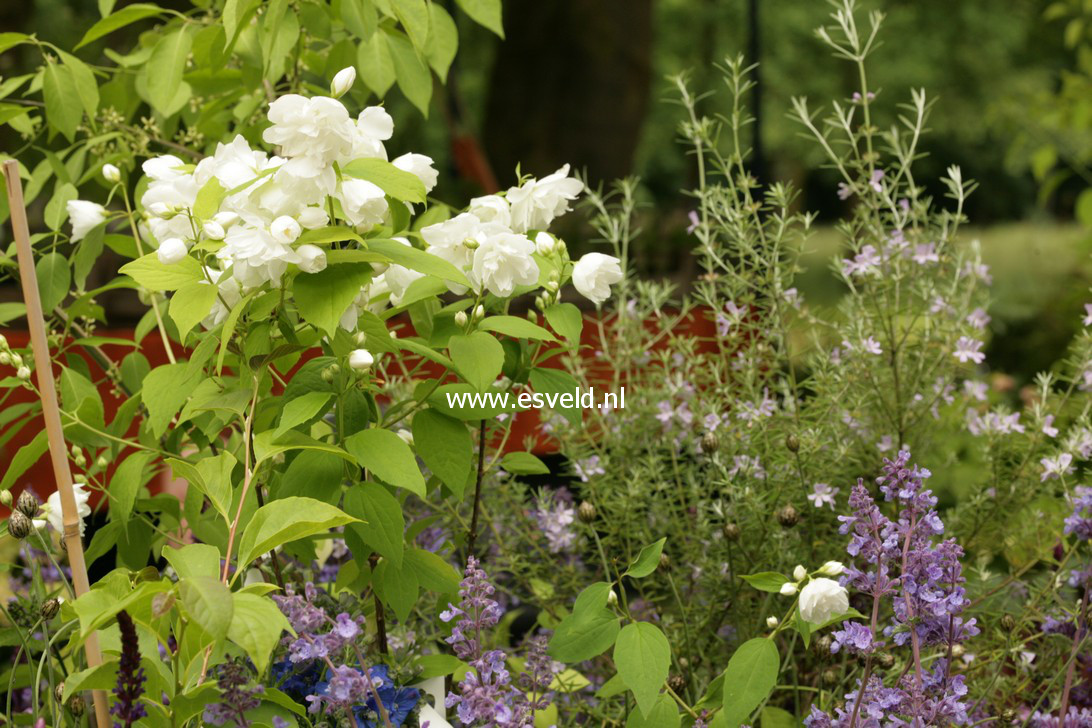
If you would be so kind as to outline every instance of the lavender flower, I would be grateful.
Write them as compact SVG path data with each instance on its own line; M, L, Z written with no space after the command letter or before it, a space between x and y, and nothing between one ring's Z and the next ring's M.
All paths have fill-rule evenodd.
M249 728L252 724L245 714L261 705L260 695L264 694L264 687L260 685L248 686L251 681L251 676L246 666L240 662L230 661L220 666L217 684L221 693L221 699L219 703L207 705L203 713L203 721L218 726L232 725L238 728Z
M118 671L117 684L113 691L116 699L109 712L118 719L114 723L115 728L127 728L141 718L147 715L145 707L138 701L144 692L144 684L146 677L140 664L141 658L138 639L134 623L126 611L122 610L116 615L121 639L121 654Z
M931 472L909 464L910 453L902 450L894 461L886 458L877 484L886 501L898 503L897 521L884 515L861 480L852 489L849 502L853 515L839 517L841 533L852 536L846 550L855 559L842 576L841 582L873 597L872 625L846 621L833 635L831 650L870 655L865 680L846 696L845 705L831 716L815 708L804 724L817 728L855 724L876 725L883 723L926 725L969 722L963 698L968 694L961 675L952 675L947 659L938 659L928 671L921 665L920 650L937 644L948 648L978 633L974 618L966 621L960 616L966 602L960 558L964 552L953 539L935 542L945 529L935 510L936 497L923 487ZM885 645L878 639L880 602L891 596L891 619L882 631L894 646L913 645L913 668L902 675L893 687L885 685L881 677L871 673L871 655Z
M567 492L562 492L556 495L548 493L542 494L538 497L534 514L539 528L545 536L549 552L556 554L570 551L575 543L576 535L571 527L575 520L576 512L570 498L566 498Z

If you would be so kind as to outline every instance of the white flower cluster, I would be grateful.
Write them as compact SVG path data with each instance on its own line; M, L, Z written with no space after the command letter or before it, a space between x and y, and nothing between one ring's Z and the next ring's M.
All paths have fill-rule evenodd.
M142 166L149 183L140 200L143 236L154 239L159 260L167 266L182 261L196 247L214 253L219 266L206 268L207 278L221 289L212 312L204 322L210 327L220 323L245 292L266 284L279 286L290 265L305 273L317 273L328 265L324 248L307 242L306 231L341 223L364 235L392 219L387 195L379 185L341 173L351 161L363 159L389 159L384 143L391 138L395 124L383 107L367 107L354 119L337 97L353 84L352 75L344 71L335 78L333 97L282 96L271 103L263 141L278 148L279 157L254 148L242 136L218 145L214 154L191 166L172 154L149 159ZM583 191L583 182L568 176L568 165L541 179L530 179L502 194L473 199L469 211L421 230L428 252L449 262L464 273L476 294L512 295L517 286L536 286L541 273L534 255L547 256L564 249L544 230ZM399 265L376 265L375 274L340 320L343 328L355 330L361 310L400 305L408 287L422 274ZM576 263L571 276L578 291L597 303L603 302L623 275L617 258L591 253ZM411 153L389 160L394 167L418 177L427 193L435 187L438 175L429 156ZM74 241L107 218L104 207L76 200L69 205ZM452 291L462 294L467 289L452 283ZM410 246L408 238L395 239Z

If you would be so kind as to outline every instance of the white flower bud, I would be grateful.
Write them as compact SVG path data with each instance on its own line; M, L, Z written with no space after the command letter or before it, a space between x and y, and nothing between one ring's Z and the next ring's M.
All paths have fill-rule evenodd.
M328 224L329 217L326 211L320 206L308 206L303 209L298 216L298 221L303 228L308 229L313 229L322 227Z
M10 363L12 367L18 368L22 366L23 362L22 357L18 354L13 352L10 357Z
M334 98L338 98L348 92L354 84L356 77L356 71L354 67L350 66L339 71L334 77L331 84L331 94Z
M608 604L612 606L617 605L618 601L617 593L612 589L608 592L608 596L607 600Z
M112 164L107 163L102 166L101 172L104 178L109 182L117 184L121 179L121 174L119 168Z
M356 349L349 354L349 365L353 370L360 371L368 371L374 363L374 356L366 349Z
M828 561L819 569L819 573L825 576L834 577L840 576L845 571L845 567L841 562L835 561Z
M154 202L147 207L146 211L150 214L157 217L165 217L171 213L171 207L163 202Z
M793 578L798 582L803 581L807 576L807 570L801 565L797 565L793 572Z
M796 594L798 590L798 586L792 582L786 582L781 586L780 591L780 595L790 596Z
M225 236L226 233L224 227L219 223L214 220L207 220L202 227L202 231L207 238L213 240L222 240Z
M769 616L766 620L766 624L769 629L775 629L779 623L779 619L775 616Z
M412 446L414 445L414 440L413 436L411 432L405 429L399 429L396 433L400 439L402 439L407 445Z
M0 365L7 365L11 364L11 355L7 351L3 352L0 352Z
M237 213L229 211L223 211L215 214L212 218L213 221L220 225L225 229L238 222L239 216Z
M165 265L172 265L179 262L188 255L188 250L185 242L178 238L168 238L161 243L157 251L157 256L160 262Z
M275 240L281 243L287 244L293 242L300 236L302 229L299 223L293 218L289 216L280 216L273 221L270 228L272 234Z
M20 366L17 371L17 377L22 380L27 380L31 377L31 372L29 368L25 366Z
M327 267L327 259L326 252L321 248L315 245L309 244L304 244L299 247L296 252L302 258L298 265L300 270L306 273L317 273L323 270Z
M474 320L478 321L482 320L485 316L485 310L483 305L479 304L474 310L473 315Z
M550 234L545 232L539 232L536 236L534 241L537 252L542 255L547 256L554 252L556 248L556 242Z
M363 347L366 341L367 337L364 332L358 331L353 336L353 340L357 347Z
M465 311L460 311L455 314L454 320L456 324L461 328L466 326L469 320L467 315Z

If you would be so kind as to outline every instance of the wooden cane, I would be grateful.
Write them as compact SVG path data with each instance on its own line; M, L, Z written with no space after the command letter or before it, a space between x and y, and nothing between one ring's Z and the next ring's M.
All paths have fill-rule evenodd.
M3 164L12 228L17 247L17 256L37 379L54 475L60 498L64 529L63 535L72 574L72 581L77 598L90 590L80 529L80 520L64 437L36 274L18 165L15 160L7 160ZM101 690L93 690L93 698L97 728L107 728L110 724L105 692ZM102 661L96 633L92 633L85 642L84 646L88 668L98 667Z

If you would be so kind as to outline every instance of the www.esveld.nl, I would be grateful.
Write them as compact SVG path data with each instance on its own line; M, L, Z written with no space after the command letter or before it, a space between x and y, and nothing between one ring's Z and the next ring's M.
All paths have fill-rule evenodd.
M624 386L617 392L607 392L603 394L601 401L597 399L594 387L586 389L577 388L572 392L541 393L528 390L515 394L508 392L446 392L446 400L449 408L485 408L508 409L513 401L519 409L541 409L547 407L554 409L560 408L565 409L578 408L589 409L597 407L620 409L625 408L625 397Z

